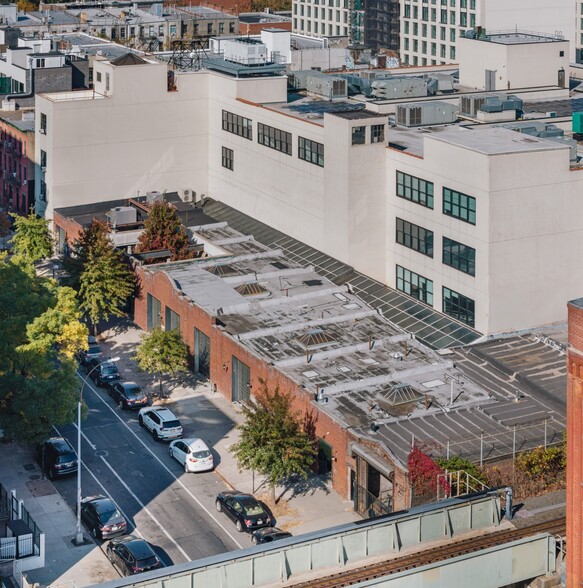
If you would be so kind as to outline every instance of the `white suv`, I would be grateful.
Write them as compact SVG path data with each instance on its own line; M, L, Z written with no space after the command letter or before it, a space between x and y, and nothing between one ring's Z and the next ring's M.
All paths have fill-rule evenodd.
M139 412L138 418L140 426L147 428L152 434L156 441L175 439L182 437L183 433L183 429L178 419L168 408L156 406L142 408Z

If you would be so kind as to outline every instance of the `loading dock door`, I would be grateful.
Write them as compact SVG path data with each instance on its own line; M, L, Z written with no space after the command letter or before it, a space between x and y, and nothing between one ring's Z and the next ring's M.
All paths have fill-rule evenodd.
M210 338L200 331L195 328L194 333L195 343L194 366L194 370L207 378L210 377Z
M232 358L232 402L244 402L250 399L250 368L234 356Z

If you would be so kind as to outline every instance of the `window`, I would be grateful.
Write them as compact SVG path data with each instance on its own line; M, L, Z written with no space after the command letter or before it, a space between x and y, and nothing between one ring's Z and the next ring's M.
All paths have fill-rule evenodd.
M475 301L471 299L445 287L443 287L443 312L473 327L475 326Z
M174 24L172 25L170 25L170 36L176 36L176 25Z
M47 125L47 118L46 114L42 113L40 113L40 127L42 133L43 131L46 135Z
M324 168L324 145L302 137L298 137L298 157L303 160Z
M174 311L171 308L167 307L165 309L165 330L168 331L176 330L180 330L180 316Z
M158 30L158 35L163 35L164 33L164 27L163 25L159 25Z
M222 166L230 170L233 170L233 164L234 154L233 150L223 146L222 149Z
M230 22L229 25L229 33L235 33L235 24L234 22Z
M366 128L365 126L352 127L352 145L365 144Z
M222 22L220 23L219 24L219 34L223 34L224 32L224 23Z
M429 257L433 257L433 232L424 228L399 218L396 218L396 242L404 246L414 250Z
M433 183L409 175L397 170L397 196L427 207L433 209L433 201L434 187Z
M160 326L161 322L161 302L156 298L149 293L147 295L147 331L150 331Z
M46 151L42 150L40 152L40 159L41 171L43 171L42 168L46 168L47 164L47 155Z
M101 72L97 72L96 75L96 80L99 84L102 80L102 74Z
M250 140L252 140L252 120L223 110L222 113L222 129L228 132L232 133Z
M397 289L431 306L433 305L433 282L424 277L417 274L398 265L396 267L397 279L396 281Z
M447 215L461 220L474 225L476 224L476 200L475 198L445 187L443 189L443 213Z
M110 74L108 73L106 73L105 79L106 77L105 84L105 90L108 91L110 90Z
M135 36L135 26L131 26L130 29L130 36Z
M207 34L212 34L213 32L213 23L208 23L207 26Z
M47 197L46 182L43 180L41 180L40 185L40 199L43 203L47 201Z
M384 137L385 129L384 125L380 124L381 125L371 125L371 143L384 143Z
M258 143L289 155L292 155L292 134L261 123L258 123Z
M443 237L443 256L442 260L444 264L475 277L475 249L468 246L445 237Z

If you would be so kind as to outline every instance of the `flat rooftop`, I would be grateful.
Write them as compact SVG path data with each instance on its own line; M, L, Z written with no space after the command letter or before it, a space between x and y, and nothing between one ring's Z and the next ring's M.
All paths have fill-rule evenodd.
M546 43L551 42L565 42L565 39L559 35L554 36L534 33L530 32L512 31L503 31L499 32L489 33L485 36L478 39L494 43L502 44L506 45L519 44Z

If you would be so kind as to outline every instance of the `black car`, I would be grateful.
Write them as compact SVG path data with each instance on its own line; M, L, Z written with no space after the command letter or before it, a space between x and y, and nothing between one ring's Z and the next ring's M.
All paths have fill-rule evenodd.
M36 449L36 458L41 468L48 476L51 479L75 473L78 467L77 454L67 439L60 437L54 437L38 445Z
M132 535L130 535L110 541L106 549L107 557L119 570L124 576L128 576L163 567L163 564L147 542Z
M86 498L81 501L81 519L95 538L106 539L125 534L127 529L127 523L125 519L114 502L110 498L100 495Z
M81 365L87 366L89 361L95 358L102 358L102 352L99 346L95 341L94 337L90 337L88 341L88 348L85 350L81 350L77 353L77 357Z
M93 358L88 361L86 367L86 371L89 376L95 383L99 387L103 387L121 379L121 375L115 363L111 361L98 358Z
M255 530L264 527L273 526L274 522L262 503L257 500L251 495L234 490L221 492L217 496L215 504L217 511L223 512L234 521L239 532Z
M263 544L287 538L292 537L291 533L284 531L276 527L266 527L259 529L255 530L252 534L252 539L253 543L258 544Z
M110 395L121 408L128 409L137 409L148 405L149 401L147 396L135 382L115 382L109 387L108 391Z

